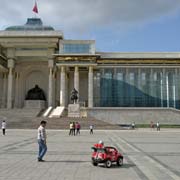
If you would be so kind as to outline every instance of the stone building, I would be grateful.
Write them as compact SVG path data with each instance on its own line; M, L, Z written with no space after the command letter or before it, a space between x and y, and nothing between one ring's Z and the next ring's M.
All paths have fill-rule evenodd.
M149 113L149 117L154 114L159 117L163 112L177 111L180 107L180 53L125 53L121 53L97 52L95 46L95 40L68 40L64 39L62 31L55 31L52 27L43 25L41 19L37 18L29 18L24 26L12 26L0 31L0 108L25 108L30 105L25 100L28 91L37 84L43 91L46 97L43 107L40 101L39 104L31 102L30 106L35 107L55 108L60 107L67 108L71 103L70 95L73 88L79 91L79 98L78 102L81 107L81 111L84 112L84 116L88 115L106 119L110 121L121 119L119 123L138 119L140 115ZM127 115L127 110L131 116ZM143 116L140 120L144 121Z

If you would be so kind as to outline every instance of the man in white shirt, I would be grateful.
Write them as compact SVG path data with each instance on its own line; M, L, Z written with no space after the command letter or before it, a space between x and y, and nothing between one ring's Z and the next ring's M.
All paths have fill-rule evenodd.
M90 125L89 129L90 127L90 134L93 134L93 130L94 126L92 125Z
M46 139L46 132L45 128L47 123L46 121L41 121L40 125L38 129L38 138L37 136L39 147L38 160L39 162L43 162L44 161L43 158L47 150Z
M157 131L160 131L160 123L158 121L156 125L157 127Z
M6 123L4 119L2 122L2 129L3 135L5 135L6 127Z

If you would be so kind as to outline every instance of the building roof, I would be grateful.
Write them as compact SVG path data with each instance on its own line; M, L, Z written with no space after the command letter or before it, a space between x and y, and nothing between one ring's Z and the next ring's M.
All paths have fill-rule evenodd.
M7 31L54 31L54 28L50 26L44 26L42 20L39 18L28 18L26 23L25 25L11 26L5 29Z
M100 58L109 59L179 59L180 57L180 52L96 52L96 54L98 54L102 57Z

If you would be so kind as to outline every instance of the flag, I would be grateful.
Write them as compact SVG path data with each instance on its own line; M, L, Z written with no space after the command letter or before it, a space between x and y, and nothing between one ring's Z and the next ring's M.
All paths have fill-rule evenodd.
M32 10L33 12L38 13L38 11L37 2L35 0L35 4Z

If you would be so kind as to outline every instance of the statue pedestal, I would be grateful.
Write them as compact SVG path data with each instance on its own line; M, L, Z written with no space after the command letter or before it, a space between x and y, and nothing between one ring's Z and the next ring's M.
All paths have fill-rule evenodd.
M34 108L41 109L45 109L45 101L43 100L25 100L24 104L26 105L23 107L28 108L32 108L30 109Z
M68 117L80 117L80 104L69 104L68 107Z

